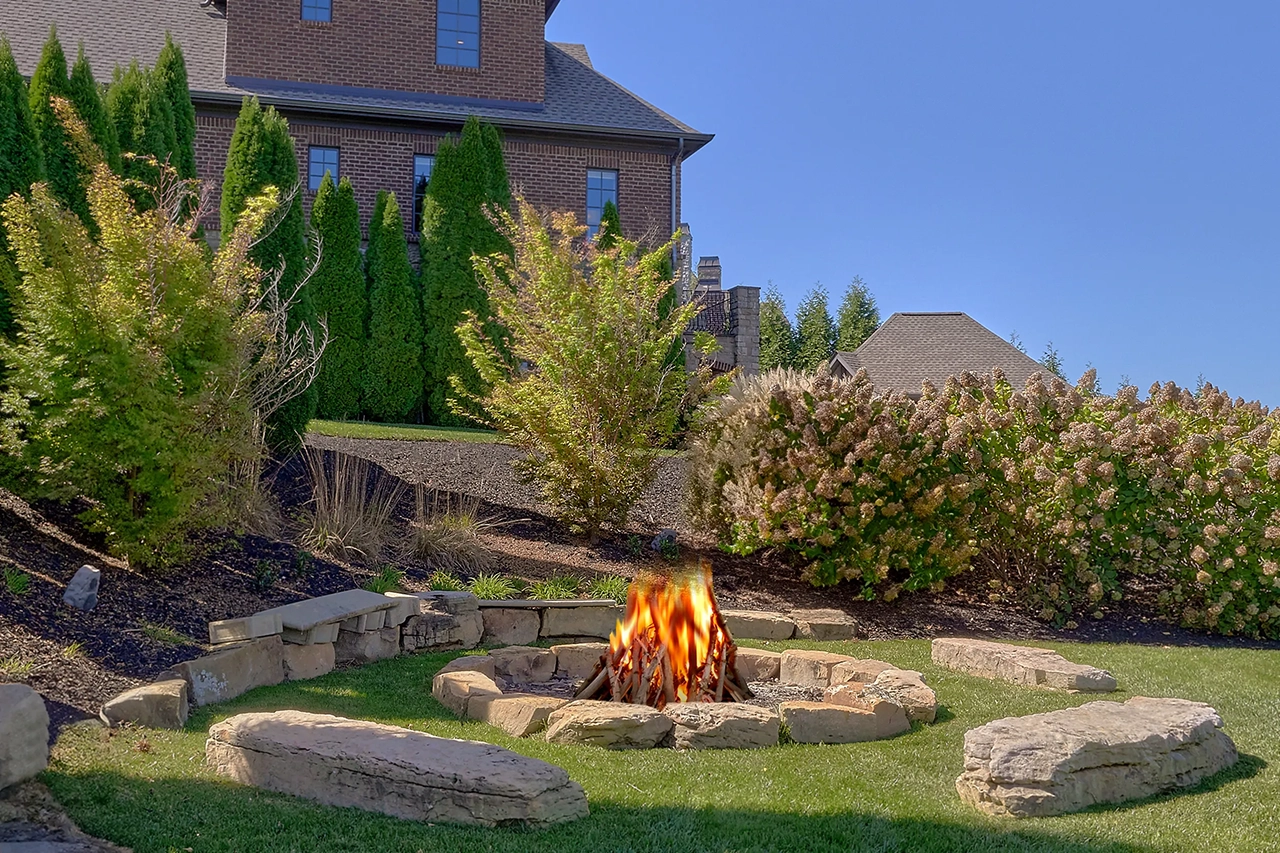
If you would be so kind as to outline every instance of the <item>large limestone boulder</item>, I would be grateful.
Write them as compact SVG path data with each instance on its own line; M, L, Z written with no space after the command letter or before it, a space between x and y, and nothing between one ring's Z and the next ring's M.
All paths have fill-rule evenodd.
M910 725L904 709L895 703L887 701L868 702L864 705L843 705L826 702L788 701L781 704L779 709L782 721L787 725L792 739L799 743L839 744L881 740L909 731Z
M1052 650L972 639L940 638L932 642L932 660L937 664L956 671L987 678L1009 681L1015 684L1084 692L1111 692L1117 688L1116 679L1107 671L1070 662Z
M608 644L603 642L593 643L582 643L554 645L550 649L556 655L556 676L574 679L584 679L591 676L603 655L608 651Z
M249 785L298 796L333 806L358 808L410 820L492 826L519 823L542 827L587 816L588 808L584 792L562 768L488 744L442 738L402 728L296 711L236 715L210 728L205 759L218 775Z
M832 671L839 664L854 660L850 656L812 650L786 650L781 655L779 680L784 683L806 687L825 688L830 684Z
M481 611L483 622L483 630L482 643L486 645L524 646L537 641L541 624L540 616L536 610L516 608L486 608Z
M373 631L357 632L344 630L340 631L337 642L333 645L336 661L343 663L365 664L396 657L401 650L401 630L395 627L384 627Z
M438 670L437 674L452 672L478 672L491 679L497 678L494 660L490 655L467 655L450 661Z
M796 631L796 624L791 618L779 613L764 611L724 610L722 613L731 636L736 639L767 640L781 640L790 639Z
M197 707L227 701L257 687L278 684L284 680L283 645L280 636L269 636L215 650L212 654L176 665L171 671L187 682L189 698Z
M871 685L875 691L892 699L904 708L909 720L930 723L935 722L937 711L937 695L925 682L923 674L911 670L887 669L877 675Z
M779 680L782 654L763 650L738 647L736 651L735 662L739 674L747 681L770 681Z
M587 605L589 606L549 607L543 611L540 636L546 638L559 638L563 637L608 639L618 623L625 615L625 608L615 605Z
M492 679L479 672L467 671L457 671L437 674L432 681L432 696L460 717L467 716L470 701L477 697L484 696L498 697L503 694Z
M482 695L473 697L467 707L467 715L471 718L496 726L512 737L526 737L545 728L551 713L566 705L568 700L552 697L521 694L505 694L500 696Z
M855 639L859 632L857 622L842 611L831 609L814 609L812 610L795 610L790 613L790 617L796 624L796 637L822 641Z
M104 704L100 716L109 726L117 726L125 722L150 728L183 729L188 717L188 687L184 679L168 679L139 687L122 693Z
M1063 814L1103 803L1118 803L1192 785L1234 764L1239 758L1234 744L1222 729L1222 718L1209 705L1182 700L1135 697L1123 703L1096 701L1071 709L998 720L965 733L964 771L955 784L962 800L987 814L1025 817Z
M663 742L674 728L670 718L649 706L590 700L573 701L552 713L549 718L546 738L550 743L594 745L612 749L654 748Z
M466 593L422 593L423 599L429 606L423 611L406 619L401 628L403 650L408 653L431 651L460 650L474 649L480 643L483 632L483 619L474 596ZM470 610L467 605L475 605Z
M333 671L336 663L336 651L333 643L321 643L302 645L288 643L283 646L283 662L286 681L305 680L319 677Z
M20 684L0 684L0 790L33 777L46 769L48 763L49 717L42 697L28 686Z
M830 683L835 684L854 682L868 683L874 681L881 672L895 668L892 664L873 659L860 660L855 659L845 661L833 667L831 672Z
M554 677L557 664L556 655L549 649L518 646L512 646L491 651L490 655L494 660L496 676L512 683L538 683L550 681Z
M756 706L736 703L679 703L666 706L663 712L674 724L673 735L674 745L681 749L738 749L776 746L779 740L780 718L776 712Z

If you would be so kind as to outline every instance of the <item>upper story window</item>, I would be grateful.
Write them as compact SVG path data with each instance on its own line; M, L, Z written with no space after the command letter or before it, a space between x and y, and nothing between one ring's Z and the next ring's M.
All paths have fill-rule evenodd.
M594 239L600 225L605 205L610 201L617 205L618 172L614 170L587 170L587 215L588 237Z
M427 189L434 166L434 156L428 155L414 155L413 228L415 233L421 234L423 209Z
M480 64L480 0L439 0L437 27L437 64L458 67L478 68Z
M301 0L301 19L307 21L330 22L332 13L332 0Z
M313 192L318 190L323 180L325 173L329 172L336 183L339 179L339 149L331 147L311 146L309 150L309 189Z

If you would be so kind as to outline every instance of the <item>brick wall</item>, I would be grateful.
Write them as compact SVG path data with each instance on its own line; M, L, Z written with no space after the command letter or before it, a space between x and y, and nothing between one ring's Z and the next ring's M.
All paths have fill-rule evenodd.
M550 141L509 135L504 146L512 188L541 210L574 211L583 222L586 215L586 172L590 167L619 170L619 210L624 233L630 238L655 245L669 238L671 209L670 172L671 152L614 148L584 141ZM305 119L291 119L290 124L299 160L299 173L306 184L309 145L333 146L340 149L340 173L352 180L365 229L379 189L394 191L410 229L414 154L433 154L445 133L410 130L308 123ZM216 231L220 182L234 125L233 114L199 114L197 120L196 152L200 176L212 185L206 227ZM304 207L309 211L312 194L303 189Z
M228 0L225 74L233 76L440 94L450 96L541 103L545 95L545 0L481 0L480 68L474 69L435 65L437 0L332 0L332 22L322 23L300 20L300 0Z

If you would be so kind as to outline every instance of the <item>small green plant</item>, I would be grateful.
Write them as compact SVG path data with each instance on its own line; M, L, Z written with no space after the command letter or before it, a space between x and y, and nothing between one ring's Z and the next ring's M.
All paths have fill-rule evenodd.
M581 584L578 578L566 576L561 576L538 581L531 584L526 591L528 598L539 600L559 600L572 599L576 597Z
M671 562L677 561L680 556L680 549L678 543L673 539L663 538L659 544L659 554L665 559Z
M3 572L6 587L10 593L16 596L26 594L30 589L30 577L24 572L12 568L6 567Z
M613 575L605 575L592 578L587 587L587 597L591 599L612 599L620 604L625 603L630 585L629 581L624 577Z
M166 626L147 622L140 623L142 633L153 641L167 645L176 646L187 645L192 643L191 639L180 633Z
M279 579L279 573L275 565L270 560L262 559L257 561L254 570L253 585L256 590L265 592L273 587Z
M32 672L33 666L32 662L23 661L14 657L0 659L0 675L15 679L24 677Z
M428 584L431 590L436 591L463 591L467 588L464 582L451 572L444 570L437 570L432 573L428 579Z
M480 600L504 600L513 598L516 593L516 589L510 578L501 574L479 574L468 585L468 590Z
M305 579L310 573L314 566L314 557L309 551L299 551L295 556L293 563L293 572L298 579Z
M82 641L74 641L62 649L62 655L63 659L72 660L84 657L84 647Z
M429 498L425 486L419 485L415 487L415 514L409 547L412 556L431 566L453 571L476 572L486 567L490 560L490 551L481 540L480 535L504 524L481 515L479 498L467 496L453 497L433 492Z
M404 572L392 566L386 566L379 573L364 584L363 589L380 594L394 591L398 591L402 589L405 578Z

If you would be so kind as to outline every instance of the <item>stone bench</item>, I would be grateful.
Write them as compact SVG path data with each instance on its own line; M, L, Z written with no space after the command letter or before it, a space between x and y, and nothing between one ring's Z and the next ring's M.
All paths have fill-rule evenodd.
M403 605L397 599L365 590L353 589L301 601L263 611L249 618L260 618L278 615L282 626L282 637L287 642L301 644L336 642L341 628L357 634L380 629L385 625L386 611L397 610Z
M491 826L522 824L539 827L575 820L589 814L584 790L562 768L485 743L447 739L397 727L297 711L239 714L210 728L205 759L218 775L252 786L294 795L332 806L357 808L411 820Z
M964 741L964 771L955 784L961 799L987 814L1023 817L1065 814L1095 805L1139 799L1176 788L1190 786L1234 764L1238 759L1235 745L1222 729L1222 720L1210 705L1183 700L1134 697L1123 703L1096 701L1071 709L998 720L967 732Z
M1116 679L1107 671L1071 662L1052 650L971 639L940 638L933 640L931 654L933 662L949 669L986 678L1008 681L1018 685L1084 692L1111 692L1117 688Z

